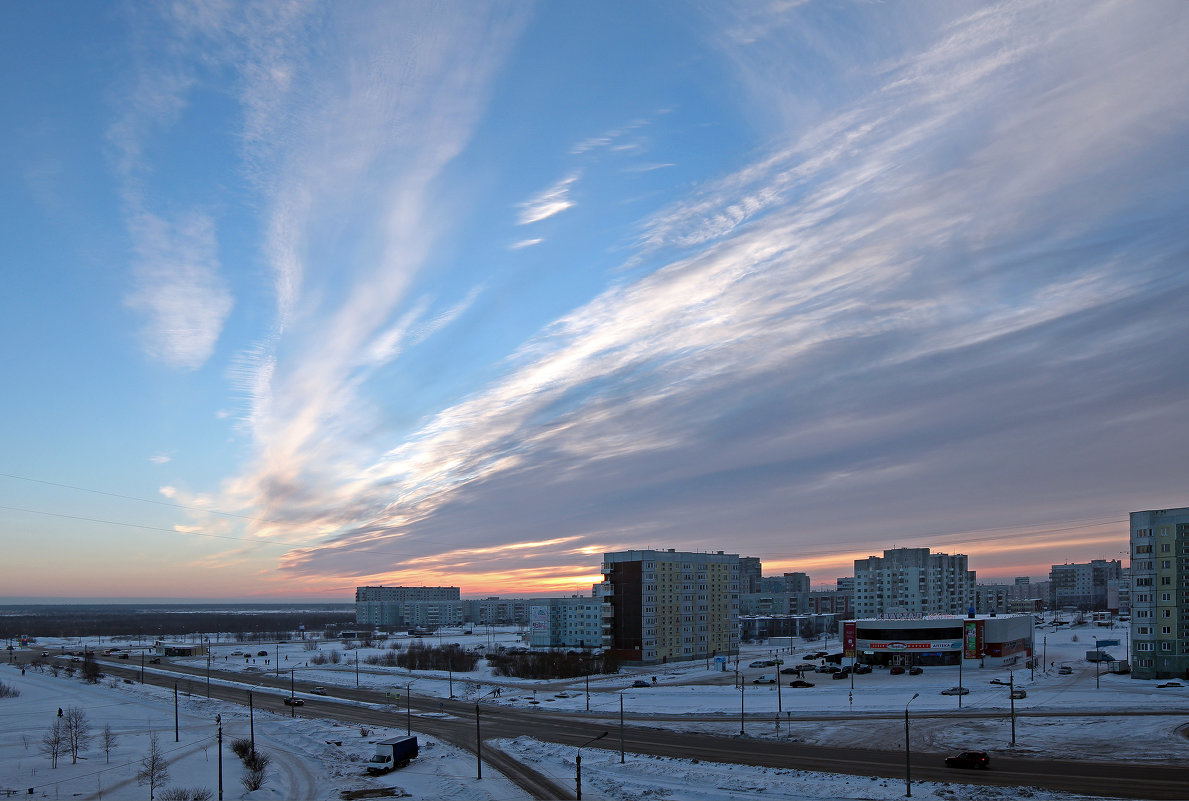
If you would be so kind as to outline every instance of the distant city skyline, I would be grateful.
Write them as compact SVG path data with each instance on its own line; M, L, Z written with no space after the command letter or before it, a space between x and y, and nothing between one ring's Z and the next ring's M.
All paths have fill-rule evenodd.
M1184 455L1189 449L1189 250L1183 230L1189 203L1189 5L1178 2L755 4L246 3L27 4L4 7L2 215L5 290L0 517L6 595L25 598L342 599L366 584L457 584L466 595L564 595L598 581L602 553L634 549L724 550L763 559L766 574L806 571L817 586L853 572L853 561L899 546L967 554L980 582L1047 577L1049 565L1126 556L1129 512L1189 505Z

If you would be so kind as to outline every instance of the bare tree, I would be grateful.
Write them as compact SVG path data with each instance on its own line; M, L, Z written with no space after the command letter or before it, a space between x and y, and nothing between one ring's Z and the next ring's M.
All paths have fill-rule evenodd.
M91 728L84 709L77 706L71 706L66 709L63 719L67 745L72 757L72 764L76 764L79 752L89 744L91 737Z
M246 790L251 791L260 789L266 781L266 769L272 758L266 753L257 751L250 754L243 761L245 772L241 778L241 782Z
M52 768L56 768L59 758L65 751L67 747L67 741L64 725L61 718L55 718L53 724L42 737L39 750L44 755L50 759Z
M165 783L169 778L168 763L160 747L157 735L153 733L150 740L150 750L140 761L141 768L136 775L136 780L139 786L147 784L150 788L150 801L153 801L156 788Z
M101 737L102 748L105 752L107 764L110 764L110 751L115 748L118 742L118 736L112 730L109 724L105 724Z

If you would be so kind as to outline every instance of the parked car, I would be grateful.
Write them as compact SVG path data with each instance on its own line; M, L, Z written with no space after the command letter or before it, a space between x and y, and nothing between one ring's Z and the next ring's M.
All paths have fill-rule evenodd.
M649 683L645 680L637 679L632 682L631 687L636 688L648 687Z
M157 657L155 657L149 660L150 665L151 664L159 664L161 663L161 659Z
M920 675L924 673L923 669L918 666L913 666L908 669L908 675Z
M760 676L753 680L753 684L776 684L776 679L774 676L765 674Z
M831 674L838 673L841 669L837 667L832 665L825 665L819 667L815 669L817 673L827 673Z
M856 674L861 675L868 674L872 673L872 667L868 665L861 664L854 666L853 671Z
M1183 687L1184 685L1177 681L1169 681L1157 685L1158 688L1166 688Z
M811 688L815 686L814 683L798 679L792 681L787 685L791 688Z
M257 654L258 657L267 657L268 655L268 651L264 650L260 650Z
M1067 665L1062 665L1058 670L1058 675L1070 675L1072 672L1072 668Z
M803 663L796 665L796 670L807 671L815 671L817 666L809 663Z
M327 692L324 686L315 686L312 690L313 693L319 695L327 695Z
M799 668L795 667L788 667L780 670L780 673L784 675L794 675L803 672Z
M747 666L750 668L762 668L768 666L767 662L763 660L757 660L752 662Z
M1024 689L1013 689L1010 693L1010 699L1017 700L1026 698L1027 694Z
M124 660L128 660L129 658L129 654L125 653L120 653L118 656L119 659Z
M1010 686L1010 682L1000 679L997 678L990 680L990 684L1006 686Z
M963 687L951 687L951 688L941 691L941 694L953 696L970 694L969 688Z
M955 756L947 757L944 762L947 767L972 769L989 769L990 762L988 754L982 751L966 751Z
M832 679L837 680L847 680L850 676L850 671L839 671L832 674Z
M291 706L304 706L304 700L300 698L294 697L285 697L283 700L284 704Z
M891 667L889 671L890 675L902 675L906 673L906 670L903 666L897 665Z

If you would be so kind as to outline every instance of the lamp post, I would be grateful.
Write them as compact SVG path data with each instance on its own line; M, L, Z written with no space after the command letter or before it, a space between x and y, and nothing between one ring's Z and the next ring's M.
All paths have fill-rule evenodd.
M295 669L291 669L291 693L290 700L291 718L295 717L295 712L296 706L294 702L296 701L295 696Z
M1012 746L1016 746L1016 721L1014 705L1015 696L1014 691L1014 671L1009 672L1009 695L1011 722L1011 742Z
M619 693L620 715L620 730L619 734L620 746L620 761L622 765L625 761L624 752L624 705L623 692Z
M480 719L480 707L477 702L475 706L476 726L476 745L477 767L477 779L482 780L481 742Z
M219 801L223 801L222 766L222 738L221 715L216 714L216 723L218 727L217 735L218 751L218 797Z
M740 726L741 724L740 733L741 736L745 734L744 723L744 692L745 686L742 680L739 681L740 697Z
M174 688L175 714L175 742L180 742L179 722L178 701L178 685L175 681Z
M410 680L406 686L407 715L406 713L407 721L407 735L411 735L411 687L415 680Z
M209 637L204 637L205 641L207 653L206 680L206 695L209 700L210 697L210 677L211 659L210 642Z
M1095 651L1096 657L1095 661L1096 667L1096 690L1100 688L1100 676L1101 654L1097 636L1092 636L1096 643Z
M250 737L252 753L255 754L254 741L254 714L253 695L251 690L248 690L250 717Z
M576 801L581 801L582 796L581 779L581 749L596 741L601 739L607 736L609 732L605 731L578 747L576 758Z
M911 797L911 768L910 745L910 731L909 712L908 708L912 701L919 697L919 693L914 693L905 707L905 743L906 765L906 797Z

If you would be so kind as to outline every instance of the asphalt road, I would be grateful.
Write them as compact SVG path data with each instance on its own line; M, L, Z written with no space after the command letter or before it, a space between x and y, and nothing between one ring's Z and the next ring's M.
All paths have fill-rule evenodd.
M996 755L989 772L944 768L944 753L912 752L912 779L1003 786L1029 786L1082 794L1141 799L1189 799L1189 766L1078 760L1018 759ZM626 752L749 765L905 779L905 757L901 750L841 748L695 733L685 733L644 725L639 717L634 724L623 728L623 745ZM427 717L415 714L414 728L475 752L477 715L483 741L529 735L540 740L577 746L606 730L610 735L592 746L618 750L620 738L618 721L607 721L606 716L525 710L434 698L421 698L413 694L413 713L444 711L448 715ZM379 710L355 706L351 700L383 705L386 700L380 693L361 689L327 687L335 695L310 701L296 711L298 715L377 725L400 726L391 709ZM538 799L572 799L570 791L484 743L482 760ZM262 673L253 675L263 686L252 694L255 706L283 714L292 710L281 702L291 687L288 677ZM183 689L200 696L206 693L205 670L164 663L153 667L179 675ZM210 697L247 705L246 690L211 682ZM108 674L139 678L139 664L100 658ZM177 678L146 670L145 681L171 687ZM211 670L212 677L243 684L245 675ZM863 720L870 715L831 715L829 719ZM297 681L296 691L308 693L314 685ZM952 717L952 713L921 714L913 718ZM1000 711L966 715L1003 717ZM696 716L721 723L725 716ZM693 716L663 716L690 720Z

